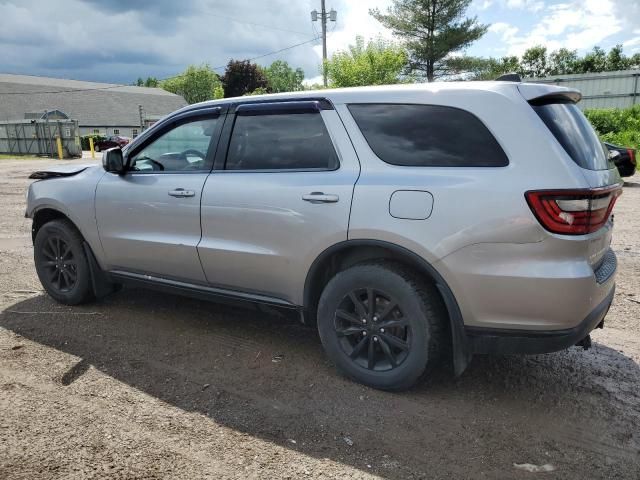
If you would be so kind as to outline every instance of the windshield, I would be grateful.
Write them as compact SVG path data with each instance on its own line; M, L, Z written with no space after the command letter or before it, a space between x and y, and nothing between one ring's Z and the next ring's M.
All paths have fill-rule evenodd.
M532 107L575 163L583 168L591 170L606 170L613 167L608 158L607 151L590 124L586 118L575 104L567 103L552 103L540 105L532 105Z

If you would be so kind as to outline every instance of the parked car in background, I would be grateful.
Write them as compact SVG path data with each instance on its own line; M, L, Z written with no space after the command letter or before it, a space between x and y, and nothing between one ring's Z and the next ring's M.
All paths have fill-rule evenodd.
M131 138L118 135L108 137L104 140L97 142L94 146L94 150L98 152L101 151L116 147L123 148L131 142Z
M601 326L614 296L616 256L610 246L613 227L611 212L623 185L617 170L578 105L580 92L556 86L505 81L501 82L449 82L300 92L225 99L189 106L164 118L125 147L105 150L102 165L66 166L35 173L28 194L26 215L33 219L34 260L38 275L47 294L63 304L80 304L125 284L213 299L228 298L290 309L306 324L315 325L328 357L344 373L363 384L384 389L409 388L445 354L452 357L456 374L462 373L473 354L537 354L590 344L590 331Z
M605 145L609 151L611 158L615 164L621 176L625 177L634 175L636 171L636 151L631 148L619 146L604 142ZM617 152L618 154L612 153Z

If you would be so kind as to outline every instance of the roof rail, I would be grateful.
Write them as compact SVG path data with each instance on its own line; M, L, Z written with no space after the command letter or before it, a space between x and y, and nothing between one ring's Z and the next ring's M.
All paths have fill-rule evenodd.
M520 75L516 73L508 73L502 75L495 79L497 81L505 81L520 82L522 81Z

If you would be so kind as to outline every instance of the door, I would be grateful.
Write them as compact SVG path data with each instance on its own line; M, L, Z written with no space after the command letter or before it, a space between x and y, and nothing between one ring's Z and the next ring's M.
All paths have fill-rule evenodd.
M264 294L301 305L305 278L312 261L330 245L346 240L353 187L359 173L359 164L352 146L336 112L320 102L303 101L264 104L242 105L227 116L214 171L205 184L202 199L202 221L203 237L198 249L207 280L213 286Z
M200 109L197 114L182 115L179 119L159 126L158 131L127 154L130 169L125 175L105 174L97 186L96 197L96 218L101 241L109 269L149 275L198 283L206 283L196 248L201 237L200 218L200 203L203 186L211 170L222 120L217 111L205 113Z

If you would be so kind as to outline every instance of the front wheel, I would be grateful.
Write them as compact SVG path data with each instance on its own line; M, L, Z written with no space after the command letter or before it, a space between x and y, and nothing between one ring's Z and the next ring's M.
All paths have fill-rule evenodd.
M83 239L75 227L68 220L53 220L42 226L37 232L34 243L34 257L37 274L46 292L58 302L69 305L73 305L85 302L93 298L89 265L83 247Z
M325 350L338 369L356 381L375 388L390 390L404 389L412 386L424 372L437 361L446 339L444 334L446 315L442 301L435 287L423 281L412 272L401 265L382 262L356 265L339 273L329 281L320 298L318 310L318 329Z

